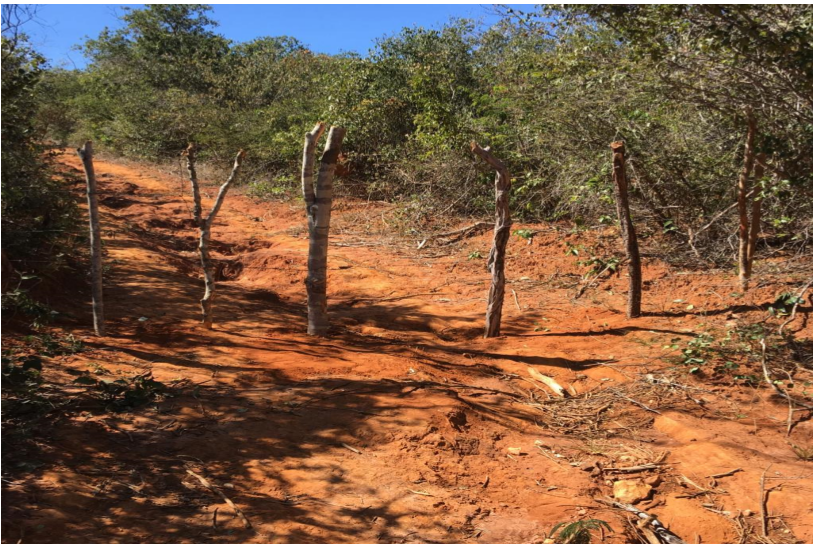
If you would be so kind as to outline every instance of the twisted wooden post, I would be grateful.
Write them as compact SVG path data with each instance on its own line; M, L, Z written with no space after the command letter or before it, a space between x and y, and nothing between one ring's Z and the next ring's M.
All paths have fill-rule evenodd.
M325 128L324 123L318 123L311 132L307 133L305 138L302 173L302 184L309 230L308 271L306 281L308 318L307 333L311 335L325 336L328 332L329 324L327 309L327 267L328 241L333 193L333 179L338 158L346 131L343 127L330 127L324 151L320 160L320 166L316 184L314 184L314 152L317 142Z
M494 239L487 265L492 275L486 314L485 338L500 336L503 303L505 292L505 276L504 271L506 248L510 235L510 230L512 223L509 206L509 195L511 182L509 173L504 163L493 155L490 147L482 148L474 140L471 144L471 151L481 158L496 170L495 189L496 217L494 231Z
M82 161L86 177L87 197L89 213L90 235L91 278L93 321L95 333L99 336L105 336L105 324L103 302L102 254L96 181L93 163L93 150L91 141L86 141L83 147L79 148L77 152Z
M628 260L629 290L627 312L627 318L635 318L641 316L641 302L642 280L641 263L637 238L631 216L628 198L628 183L626 173L625 143L617 140L610 145L613 152L613 179L617 204L617 210L621 227L622 236Z

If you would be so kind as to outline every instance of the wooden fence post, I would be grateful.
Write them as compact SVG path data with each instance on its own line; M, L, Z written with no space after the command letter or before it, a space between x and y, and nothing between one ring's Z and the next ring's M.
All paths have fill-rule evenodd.
M208 216L204 218L202 214L201 196L195 169L195 146L191 142L184 154L187 159L187 167L190 178L194 201L194 218L200 230L199 245L199 252L205 280L205 293L200 302L202 311L202 323L206 329L212 329L213 319L212 309L215 290L215 271L209 253L209 245L212 225L222 205L229 188L236 181L245 153L242 149L236 155L232 171L227 180L220 188L213 206Z
M487 265L492 275L486 314L486 324L484 338L496 337L500 335L503 304L505 292L505 276L504 271L506 248L510 235L510 230L512 223L509 206L510 176L505 164L493 155L490 147L481 148L475 141L471 141L471 151L480 157L496 170L495 189L496 217L494 231L494 239Z
M746 109L747 133L744 152L743 167L739 178L737 199L739 219L738 279L742 290L746 292L751 272L749 253L750 226L748 216L747 196L749 179L753 169L755 159L754 152L754 144L757 127L755 118L751 109Z
M91 141L86 141L83 147L77 150L78 154L82 161L86 177L87 198L89 212L90 234L91 280L92 296L93 321L95 333L99 336L105 336L105 324L103 302L102 254L96 181L93 163L93 150Z
M621 140L611 143L613 154L613 179L617 204L617 210L621 226L622 235L628 260L629 290L627 312L627 318L635 318L641 316L641 302L642 280L641 264L637 238L631 216L628 198L628 185L626 173L625 154L625 144Z
M324 151L320 160L320 166L316 186L314 182L314 152L317 142L325 128L324 123L318 123L311 132L307 133L305 139L302 174L302 183L309 230L308 271L306 281L308 317L307 330L308 335L326 336L329 328L327 308L327 263L328 241L333 193L333 179L338 158L346 131L343 127L330 127Z

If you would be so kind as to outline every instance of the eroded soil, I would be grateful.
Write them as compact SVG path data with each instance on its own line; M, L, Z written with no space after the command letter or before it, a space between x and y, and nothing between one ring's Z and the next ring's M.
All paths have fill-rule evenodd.
M733 378L757 373L756 358L737 360L738 370L715 374L713 360L694 376L676 362L679 354L699 333L710 332L719 341L727 332L768 317L765 308L783 291L795 292L804 279L763 264L750 294L738 295L730 271L681 271L646 253L644 318L625 319L626 276L612 276L574 300L585 269L564 245L618 252L617 230L572 233L564 226L523 226L537 231L530 241L513 235L508 252L503 337L482 339L484 301L489 280L484 264L490 245L490 231L449 244L397 239L387 223L392 205L341 200L335 204L328 290L333 332L326 340L305 335L305 272L307 245L303 212L297 201L257 203L233 191L214 224L212 245L221 264L212 332L200 328L198 301L203 292L185 180L145 166L97 161L105 237L107 338L91 336L87 288L69 285L53 304L69 317L61 329L82 340L85 351L45 359L44 379L78 401L46 416L34 429L13 434L3 447L3 542L450 542L487 543L542 542L557 523L592 518L608 521L614 530L593 540L616 543L635 540L636 532L623 513L593 500L611 494L614 480L643 478L654 487L652 497L638 504L688 543L753 542L760 538L760 477L766 469L768 541L812 543L812 467L790 445L812 447L810 411L794 408L791 434L787 436L789 405L764 384ZM129 411L111 412L87 397L89 388L71 382L84 373L115 380L151 370L156 380L177 386L171 395ZM555 379L574 394L568 404L556 399L527 373L530 367ZM812 339L812 293L788 327L800 339ZM248 530L232 508L187 470L204 477L243 511L252 527ZM22 343L21 336L5 331L4 350ZM792 380L800 390L813 373L802 369ZM76 173L81 165L71 153L59 160ZM630 473L614 470L640 465L656 467ZM205 207L212 203L216 186L207 187Z

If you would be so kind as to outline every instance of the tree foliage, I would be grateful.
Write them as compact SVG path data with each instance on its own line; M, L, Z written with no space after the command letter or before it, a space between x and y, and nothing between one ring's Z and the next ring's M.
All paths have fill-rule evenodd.
M62 186L52 178L43 144L43 131L37 117L40 113L39 88L44 71L45 60L29 46L24 36L15 34L15 41L2 37L2 228L4 263L7 258L20 269L32 265L31 259L41 264L53 260L60 250L56 245L74 225L76 214L74 202Z
M84 45L90 63L84 71L49 71L43 79L39 120L57 141L91 138L114 153L147 158L176 157L190 140L202 145L201 158L228 163L228 153L240 146L254 158L245 174L256 195L276 194L296 186L303 133L318 120L348 128L340 191L403 203L397 222L415 228L440 210L479 215L491 212L491 174L474 162L468 150L469 140L491 145L513 174L511 206L515 215L532 220L570 218L579 223L602 223L615 215L608 144L614 140L626 140L636 221L650 226L641 233L664 231L683 239L733 202L745 131L745 108L752 108L759 122L759 150L767 154L769 167L762 185L763 206L769 211L764 228L783 236L810 240L812 189L812 7L783 5L588 5L552 6L521 14L507 9L502 20L489 28L458 19L436 29L411 27L378 41L368 54L319 55L293 37L260 37L245 43L233 43L219 35L207 5L152 5L126 12L122 30L106 30ZM731 232L733 222L722 221L704 232L714 243Z

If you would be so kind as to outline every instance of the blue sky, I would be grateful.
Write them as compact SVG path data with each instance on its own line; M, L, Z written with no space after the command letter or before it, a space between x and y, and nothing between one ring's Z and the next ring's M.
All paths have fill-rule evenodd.
M212 18L220 23L216 31L234 41L247 41L260 36L290 35L298 39L315 52L332 53L353 51L365 54L377 38L393 34L406 26L438 27L454 16L480 19L489 24L499 19L491 12L491 4L451 4L405 5L392 4L370 5L247 5L223 4L213 6ZM23 29L31 38L36 49L57 66L82 68L85 64L84 56L71 48L84 41L84 37L96 37L104 27L117 28L121 26L118 18L123 12L119 4L95 4L75 5L38 5L38 20L27 24ZM143 5L128 5L135 8Z

